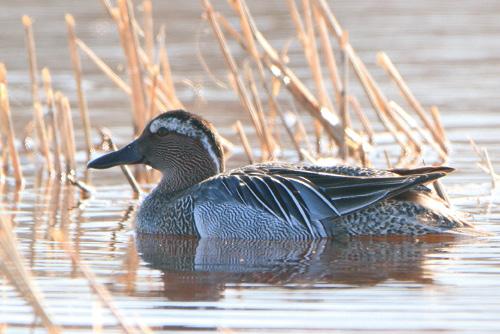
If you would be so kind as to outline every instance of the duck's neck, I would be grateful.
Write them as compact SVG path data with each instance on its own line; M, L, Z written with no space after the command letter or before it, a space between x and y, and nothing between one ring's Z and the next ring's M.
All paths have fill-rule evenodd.
M203 157L191 155L193 156L186 156L182 158L182 163L176 164L161 172L163 175L158 187L163 193L176 193L182 191L191 187L221 172L220 165L214 163L209 159Z
M176 193L182 191L191 187L203 181L216 174L211 172L203 171L197 171L196 173L192 173L187 171L182 173L176 171L163 173L162 179L158 185L158 188L164 193Z

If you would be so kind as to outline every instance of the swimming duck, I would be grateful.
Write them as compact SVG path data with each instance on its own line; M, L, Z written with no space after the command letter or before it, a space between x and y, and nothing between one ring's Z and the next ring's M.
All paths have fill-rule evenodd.
M320 167L315 165L275 163L255 164L225 172L223 151L218 135L212 124L197 116L182 110L176 110L161 114L149 122L139 137L121 149L104 155L89 162L88 168L102 169L125 164L146 164L162 173L162 180L143 200L136 217L136 232L144 233L239 239L267 240L286 239L312 239L341 236L366 235L416 235L442 233L452 233L471 226L458 217L448 206L425 185L439 179L454 169L447 167L431 167L385 170L347 166Z

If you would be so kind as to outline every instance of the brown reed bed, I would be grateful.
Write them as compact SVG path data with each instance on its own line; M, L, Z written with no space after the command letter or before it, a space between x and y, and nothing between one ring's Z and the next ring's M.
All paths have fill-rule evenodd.
M437 109L425 110L413 94L401 75L385 53L381 53L377 55L379 65L385 69L390 79L395 82L416 116L391 100L386 96L350 43L347 32L343 30L327 3L322 0L303 0L300 8L294 0L287 1L291 20L294 26L314 83L314 90L309 90L306 86L295 74L290 64L286 64L275 49L259 31L244 0L229 1L229 5L234 11L240 22L239 28L231 25L229 19L216 12L209 0L203 1L208 21L214 32L233 79L235 90L245 110L249 110L257 136L263 143L280 142L276 134L270 140L262 130L262 124L266 124L266 119L258 120L252 114L266 103L267 93L258 101L259 96L250 83L245 88L243 82L238 83L235 77L256 68L259 73L261 68L265 68L267 73L258 75L263 85L277 78L289 92L292 98L314 117L314 132L317 136L317 150L308 154L319 158L322 154L318 144L324 134L334 143L334 150L329 150L328 156L334 155L346 162L361 164L361 157L367 165L374 139L378 134L373 130L373 126L359 102L363 98L352 95L348 90L349 85L359 84L363 89L375 115L401 149L396 165L400 167L409 167L418 163L423 153L422 147L428 147L438 154L441 163L446 161L448 152ZM254 63L242 68L233 57L224 32L238 43ZM327 89L323 72L325 66L332 89ZM299 153L304 151L303 143L294 143L294 147ZM357 83L350 83L350 71L354 72ZM253 91L252 100L246 98L248 87ZM358 129L353 128L354 120L362 126ZM336 48L332 46L331 39L338 41ZM262 145L262 149L269 149L269 145ZM334 49L338 50L339 56L335 55ZM270 112L261 114L269 117ZM266 154L262 154L262 159L266 159Z
M389 168L411 167L419 163L424 153L422 147L432 150L438 157L434 164L441 164L448 159L448 142L438 109L433 107L428 110L420 104L386 53L377 53L378 63L396 85L407 103L400 106L384 93L351 44L348 32L343 29L325 0L287 1L290 17L313 83L311 88L297 74L287 56L288 45L275 48L259 30L245 0L228 0L237 20L218 13L209 0L203 0L203 8L230 75L230 84L250 120L249 126L238 120L234 126L249 163L283 158L285 149L293 150L300 161L318 162L323 158L335 157L336 161L368 167L372 165L371 156L374 151L383 151ZM93 132L91 117L82 83L84 76L82 63L90 61L122 91L130 98L133 134L137 136L150 118L165 110L184 108L177 94L165 41L165 28L160 26L156 33L151 0L142 1L142 18L138 19L130 1L118 0L114 6L109 0L101 0L110 18L116 25L126 66L126 79L118 74L78 36L76 19L68 13L65 18L67 28L69 52L76 88L77 101L70 101L68 92L53 87L50 69L44 68L39 73L32 21L28 16L23 16L34 114L33 120L26 127L28 135L36 133L37 150L42 155L49 179L60 187L62 181L81 190L81 200L91 195L93 189L78 177L94 152L93 134L99 132L105 147L116 150L110 131L105 129ZM9 105L7 71L4 65L0 64L0 183L12 174L16 184L21 188L24 179ZM91 269L83 263L69 241L56 232L55 236L97 294L117 318L124 332L148 332L148 330L129 326L103 286L99 285ZM23 295L33 306L48 328L56 328L44 312L42 299L32 287L21 257L11 258L17 268L9 273L24 277ZM125 165L122 170L136 198L141 192L139 181L152 182L158 178L145 169L133 173ZM15 239L2 221L0 252L3 256L16 247ZM377 146L377 139L388 134L400 149L399 156L391 156L384 147ZM482 168L492 176L493 186L497 178L486 151L478 150ZM78 161L75 131L84 134L83 150L86 154L86 161ZM74 129L71 102L78 106L83 129ZM244 59L236 58L230 39L235 41L244 52ZM251 143L244 128L253 127L258 143ZM362 88L365 96L356 96L351 88L357 84ZM445 189L435 182L436 193L446 199ZM376 122L370 120L370 115L376 117L383 130L377 130ZM229 151L233 144L223 138L225 148ZM297 111L290 110L290 100L298 106ZM302 117L307 113L313 121L307 123ZM69 207L54 209L68 213ZM56 220L57 212L51 219Z

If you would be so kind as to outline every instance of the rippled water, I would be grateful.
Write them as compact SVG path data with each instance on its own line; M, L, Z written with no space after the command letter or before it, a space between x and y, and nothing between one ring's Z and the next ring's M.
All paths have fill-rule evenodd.
M493 233L487 237L458 239L427 238L415 239L359 239L347 241L283 242L244 242L196 240L185 238L135 237L131 220L136 202L118 169L93 174L93 184L97 190L93 198L81 200L76 189L40 180L33 169L35 157L23 155L23 163L29 176L26 190L20 194L7 187L2 193L3 213L13 217L21 250L46 300L47 308L56 322L70 332L88 332L103 326L105 331L119 332L114 318L97 301L86 280L51 235L52 229L61 229L72 246L110 292L119 309L130 319L142 322L157 332L192 331L259 332L409 332L498 333L500 329L500 190L491 190L489 177L478 169L467 137L474 138L480 146L488 148L494 166L499 165L500 92L500 6L497 1L356 1L332 1L332 6L355 46L386 90L397 96L397 92L374 65L375 51L384 50L391 56L422 103L439 106L453 146L451 165L459 170L444 181L453 203L459 210L469 213L480 229ZM0 58L8 67L13 112L18 132L31 116L29 84L20 16L27 13L34 18L40 65L52 68L55 86L72 96L74 88L67 53L63 13L70 12L76 16L78 35L120 72L122 56L115 30L97 1L25 1L17 3L0 0ZM182 98L190 108L212 120L225 136L235 139L231 125L236 119L245 118L233 94L214 85L197 60L197 38L204 57L218 78L224 80L225 68L213 39L200 19L200 4L196 1L156 1L156 22L166 24L169 50L174 74ZM129 101L88 61L84 61L85 85L93 124L112 128L120 145L131 139ZM0 322L9 333L44 332L30 307L0 275ZM261 0L249 2L257 23L276 46L281 47L294 35L285 4ZM240 151L229 160L232 167L244 163ZM298 74L308 73L297 58ZM228 9L223 1L214 1L215 7Z

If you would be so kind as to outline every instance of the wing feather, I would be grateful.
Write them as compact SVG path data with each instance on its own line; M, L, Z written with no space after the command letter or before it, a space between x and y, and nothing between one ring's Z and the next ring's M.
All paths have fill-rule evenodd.
M316 233L314 226L325 219L334 219L362 209L381 201L398 195L420 185L434 180L445 175L447 171L436 169L423 169L419 171L431 171L426 174L414 174L410 173L401 175L368 177L344 175L293 168L265 166L250 166L246 168L236 170L222 176L222 181L224 189L229 195L247 205L255 205L265 210L280 220L292 224L302 224L312 234Z

